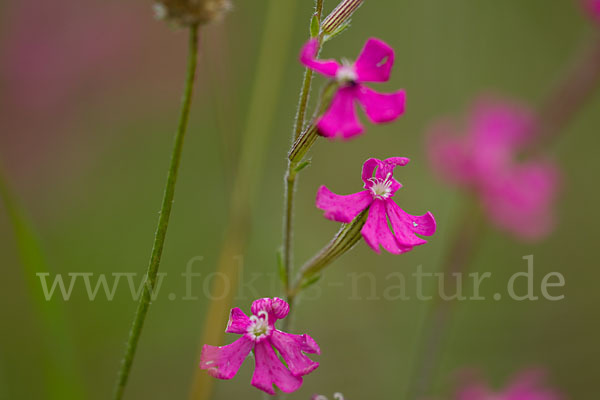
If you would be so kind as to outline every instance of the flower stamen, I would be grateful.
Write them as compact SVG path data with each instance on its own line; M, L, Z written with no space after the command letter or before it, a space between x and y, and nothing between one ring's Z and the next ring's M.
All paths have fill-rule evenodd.
M249 317L251 323L248 327L247 331L251 338L256 341L259 341L270 334L271 330L268 319L268 313L264 310L258 311L258 316L254 315Z
M377 178L375 177L367 179L373 184L370 188L372 194L375 199L380 199L384 200L389 198L391 196L392 188L391 190L392 182L391 178L392 174L391 172L386 175L385 179Z

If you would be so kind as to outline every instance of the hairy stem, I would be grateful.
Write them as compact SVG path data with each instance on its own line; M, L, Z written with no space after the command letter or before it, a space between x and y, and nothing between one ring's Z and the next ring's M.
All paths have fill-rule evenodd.
M282 254L285 278L285 293L289 292L290 288L290 279L292 268L293 228L293 220L294 198L297 172L296 168L300 160L295 160L289 159L284 182L285 190L285 208L283 220L283 235ZM305 116L311 87L313 72L308 68L306 68L300 94L298 107L294 125L293 144L300 137L303 129ZM315 12L314 16L320 25L323 4L323 0L316 0Z
M129 375L145 319L150 305L152 294L154 290L172 207L185 134L187 129L194 85L198 51L198 26L194 25L189 28L189 47L187 69L184 92L177 132L175 138L158 224L155 236L150 260L145 279L144 290L138 305L127 343L125 352L119 372L113 399L118 400L122 398L127 384Z

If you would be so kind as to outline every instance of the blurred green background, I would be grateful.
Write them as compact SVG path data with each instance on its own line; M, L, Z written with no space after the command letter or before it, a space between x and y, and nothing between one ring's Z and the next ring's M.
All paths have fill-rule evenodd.
M397 61L390 82L377 87L388 91L402 86L407 92L407 112L396 124L368 127L367 134L345 144L319 140L312 151L312 166L301 174L297 199L296 264L303 262L329 240L338 227L313 206L316 189L323 183L339 194L359 191L361 164L368 157L410 156L412 162L398 173L404 187L394 199L413 215L432 210L440 228L429 244L402 256L376 255L362 243L326 271L318 300L303 299L297 312L294 332L311 334L322 347L321 365L289 399L306 399L315 393L343 392L349 399L402 398L409 381L427 302L368 300L369 281L360 280L361 300L352 300L351 272L372 271L381 295L388 274L400 270L408 276L421 264L426 272L439 269L464 197L439 182L429 170L424 143L427 126L440 115L463 115L471 101L482 92L498 93L539 104L593 30L575 2L538 0L366 0L349 31L327 44L322 56L354 58L368 37L379 37L394 47ZM177 116L184 71L186 33L154 19L147 1L22 1L1 3L0 156L5 173L36 228L52 273L87 272L144 272L150 252ZM459 368L476 367L498 387L521 368L540 365L549 371L551 383L573 398L590 399L598 395L598 303L600 299L597 251L600 192L596 183L600 95L595 95L551 149L566 178L556 212L560 225L545 242L524 244L489 228L471 267L473 271L490 271L494 276L482 290L488 297L503 288L512 273L525 270L524 255L535 254L536 293L545 272L560 271L566 278L563 301L469 301L458 304L433 392L443 398ZM268 1L238 1L223 23L203 29L197 90L161 270L168 274L148 316L126 394L127 398L186 399L197 361L199 338L208 302L202 294L204 278L194 280L195 301L182 301L186 284L180 276L191 257L203 256L193 269L205 276L215 270L227 220L232 178L246 121ZM295 56L306 39L313 1L271 0L290 2L279 8L293 14L292 40L283 46L288 51L269 61L269 66L284 65L283 79L274 83L278 96L273 119L251 216L252 227L247 251L242 255L246 281L256 272L272 276L255 282L260 296L277 296L275 254L281 242L283 175L303 69ZM45 399L42 362L43 332L30 298L9 219L0 204L0 335L0 399ZM64 305L87 399L106 399L110 395L136 305L123 281L113 301L88 299L83 285L76 285L70 301L52 300ZM249 384L254 362L247 360L234 380L218 382L214 398L262 398ZM247 312L253 299L250 294L234 302ZM344 282L342 287L329 287L327 282ZM327 12L336 4L326 0Z

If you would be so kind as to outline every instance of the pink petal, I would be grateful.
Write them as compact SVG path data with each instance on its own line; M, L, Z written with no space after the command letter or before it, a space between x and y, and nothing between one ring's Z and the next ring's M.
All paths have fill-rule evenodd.
M316 207L325 211L324 216L331 220L345 223L349 223L374 200L368 190L349 195L338 195L332 192L324 186L321 186L317 192Z
M387 221L384 201L380 200L374 200L370 207L369 214L366 222L361 231L361 233L366 242L375 252L380 253L380 245L389 252L395 254L400 254L409 250L405 248L400 248L390 230Z
M276 297L274 298L263 298L255 300L252 304L251 309L252 313L258 316L260 311L266 311L268 315L269 323L270 326L274 326L276 320L285 318L289 311L289 304L284 300L280 298Z
M497 226L510 232L524 239L535 240L539 239L550 233L554 225L554 218L552 210L558 187L559 179L557 169L553 164L538 162L532 162L527 164L514 167L510 170L492 177L486 182L482 193L484 205L490 218Z
M379 39L371 38L365 44L354 65L359 81L364 82L384 82L389 80L390 72L394 62L394 52L391 47Z
M364 162L362 169L362 179L365 185L366 188L368 184L370 188L371 182L368 180L374 177L374 172L376 168L380 167L381 163L380 159L370 158Z
M495 99L490 97L486 97L478 100L473 109L470 124L471 135L469 139L469 144L472 148L473 166L480 176L485 176L494 170L505 167L511 163L515 156L516 152L528 144L533 138L536 122L532 112L526 107L513 101Z
M320 349L314 340L309 335L296 335L274 330L273 334L270 339L273 345L279 352L285 361L292 374L296 376L302 376L310 373L318 367L319 363L311 360L304 353L320 354Z
M269 394L274 395L275 393L273 385L275 385L284 392L289 393L293 392L299 389L302 384L302 378L294 376L281 362L273 349L269 340L265 340L255 345L255 370L253 375L251 384Z
M358 100L370 120L374 123L386 123L394 120L404 113L405 107L405 91L401 90L394 93L385 94L383 93L379 93L365 86L361 85L357 89L358 96Z
M200 368L207 371L211 376L220 379L232 379L236 374L245 358L246 358L254 346L254 342L243 336L231 344L224 346L218 347L207 345L203 346L201 354Z
M229 319L228 324L226 330L227 333L233 333L242 334L246 333L248 327L250 323L250 321L248 317L241 309L236 307L231 310Z
M458 137L455 132L455 128L450 121L444 120L437 123L430 128L428 135L427 149L430 165L441 178L451 183L466 185L472 183L476 175L471 162L471 153L465 138Z
M393 175L395 167L399 166L403 166L407 165L410 161L410 159L403 157L393 157L380 161L380 165L376 173L376 177L380 179L385 179L390 172Z
M582 0L584 7L589 14L596 22L600 22L600 0Z
M426 240L420 238L415 235L416 233L423 234L430 236L436 231L436 224L432 214L428 213L422 216L413 216L402 210L393 200L389 199L385 201L387 215L391 223L397 243L401 247L410 247L425 244Z
M336 93L328 110L319 120L317 126L319 131L323 136L330 137L339 137L347 139L363 132L363 128L357 117L354 101L356 94L355 88L349 87L341 87Z
M338 70L340 66L335 60L317 60L316 58L318 51L319 44L317 39L310 39L304 46L301 52L300 59L301 63L310 68L326 76L331 77L335 77Z

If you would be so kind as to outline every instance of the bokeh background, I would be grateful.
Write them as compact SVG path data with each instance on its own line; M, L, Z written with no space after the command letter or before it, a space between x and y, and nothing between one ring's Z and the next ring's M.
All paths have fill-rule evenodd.
M317 187L323 183L340 194L359 190L361 162L370 157L408 156L413 160L399 175L404 185L395 200L413 215L430 210L435 214L440 228L429 244L402 256L376 255L362 243L325 272L318 300L304 299L297 311L294 331L310 333L322 347L321 366L290 399L305 399L314 393L343 392L347 398L403 398L414 364L427 302L368 300L369 282L360 280L361 300L353 300L348 273L368 271L374 274L380 294L390 272L437 271L453 235L464 196L439 182L428 167L425 146L426 127L439 115L461 115L478 94L491 91L539 104L594 30L575 2L538 0L368 0L355 16L352 28L326 46L323 56L354 57L368 37L377 36L395 47L396 62L391 81L380 89L406 88L408 113L393 125L368 126L368 134L348 143L318 142L312 151L312 166L302 173L297 199L296 264L308 258L332 236L338 225L323 218L313 204ZM185 65L186 32L154 19L148 1L21 0L0 2L0 161L5 175L33 224L51 273L88 272L145 272L155 226L177 117ZM193 269L206 275L215 270L228 216L232 180L248 118L259 50L264 40L282 49L262 66L284 71L282 78L271 82L277 97L268 111L255 104L252 110L266 114L268 136L251 211L251 233L243 256L246 280L254 273L276 274L275 254L281 242L283 175L302 72L296 55L306 38L313 2L306 0L238 1L223 23L203 29L198 84L161 271L169 274L148 316L127 391L129 399L186 399L196 367L199 339L209 300L202 296L202 277L193 283L197 302L178 299L186 292L181 274L191 257L204 257ZM488 229L474 258L471 270L494 273L484 294L502 290L511 274L525 269L524 255L535 254L536 289L545 273L556 270L565 276L564 301L464 301L457 307L432 393L444 399L459 369L475 366L497 387L522 368L538 365L549 370L550 382L573 398L588 399L598 396L598 303L600 299L597 251L600 192L597 186L600 95L594 95L550 149L564 171L564 187L556 210L559 223L553 235L538 243L522 243L503 233ZM17 252L12 226L1 204L0 209L0 399L45 399L44 336ZM83 285L76 285L70 301L54 300L65 309L76 364L87 400L109 398L136 305L123 283L112 300L88 300ZM235 380L216 384L215 398L262 398L249 384L254 362L247 360ZM268 7L282 1L276 9L292 16L278 35L263 37ZM270 279L255 282L261 297L280 294ZM235 304L248 311L252 297L235 299ZM328 287L327 282L344 282L342 287ZM171 302L166 295L173 292L179 297ZM336 4L326 0L327 12Z

